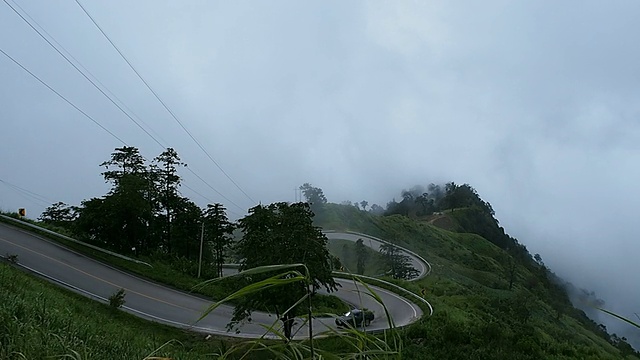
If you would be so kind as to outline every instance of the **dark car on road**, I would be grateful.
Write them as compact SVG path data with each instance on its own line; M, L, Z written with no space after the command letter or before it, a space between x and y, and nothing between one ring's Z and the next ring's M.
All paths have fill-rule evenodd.
M374 312L367 310L354 309L337 318L336 317L335 322L336 326L341 327L353 327L355 328L363 326L368 326L374 318Z

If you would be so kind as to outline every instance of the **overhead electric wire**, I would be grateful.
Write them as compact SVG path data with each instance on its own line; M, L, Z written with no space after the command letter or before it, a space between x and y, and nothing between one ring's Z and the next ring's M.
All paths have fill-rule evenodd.
M98 121L81 109L63 95L61 94L40 78L24 66L18 61L12 57L1 48L0 47L0 52L18 66L24 71L30 75L71 106L106 132L127 147L128 145L127 143L104 126ZM244 210L243 208L239 206L234 202L230 200L213 187L198 175L191 169L186 168L191 172L210 188L219 195L223 198L228 201L239 209Z
M27 199L27 200L34 201L40 205L44 205L45 206L49 205L54 202L42 195L33 192L16 185L8 182L4 180L0 179L0 182L4 184L11 189L15 191L20 195Z
M209 202L209 203L213 203L216 202L212 200L206 196L200 193L194 189L187 185L183 183L181 183L181 185L190 190L197 195L198 195Z
M244 209L238 205L234 202L221 193L210 185L196 173L190 168L188 166L187 169L189 171L199 179L202 181L215 192L223 198L238 208L242 210Z
M128 111L139 121L148 128L152 132L161 140L165 143L168 143L155 131L130 108L116 95L105 85L86 67L76 58L61 44L43 27L32 17L28 13L25 9L24 9L17 3L13 0L10 0L17 8L21 10L23 14L27 17L45 34L61 49L72 59L101 86L107 92L114 98Z
M134 119L81 70L32 24L6 0L2 0L8 6L44 40L77 71L99 91L104 96L135 124L141 129L159 145L164 149L168 148L155 137ZM126 146L128 146L128 144L89 115L59 93L16 60L0 48L2 53L28 73L77 110ZM223 195L205 180L190 169L188 169L210 188L239 209L244 211L244 209ZM51 35L47 33L55 42L59 44ZM86 69L83 65L78 62L80 66ZM39 25L44 32L47 32ZM111 92L105 87L107 91ZM20 9L24 11L21 7Z
M46 87L66 102L83 115L89 119L113 137L122 143L122 144L127 145L127 143L105 127L99 122L85 112L65 97L50 86L36 75L29 70L19 62L12 57L0 48L0 52L5 56Z
M185 126L174 113L159 96L135 68L132 64L110 38L78 0L75 1L96 27L129 66L132 70L167 111L171 116L206 155L234 186L248 198L252 203L256 203L237 183L219 164Z
M131 116L120 106L80 69L50 41L18 11L6 0L3 0L5 4L11 8L16 14L44 40L61 56L73 67L88 81L99 91L108 99L124 114L159 145L161 148L166 149L164 145Z
M216 202L214 201L200 193L194 189L183 183L181 183L181 186L183 186L191 191L196 194L208 201L209 204L212 204ZM229 209L225 210L229 213L234 215L240 218L241 217L243 217L241 215Z

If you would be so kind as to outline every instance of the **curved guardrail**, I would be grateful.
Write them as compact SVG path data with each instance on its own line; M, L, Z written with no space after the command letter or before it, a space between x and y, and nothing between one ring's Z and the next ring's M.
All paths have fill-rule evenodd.
M416 253L410 250L387 241L370 235L353 231L323 230L324 233L344 233L358 236L363 238L370 239L386 244L392 245L404 252L410 254L423 263L428 270L423 274L415 278L408 280L409 281L414 281L425 277L431 273L432 267L428 261ZM348 273L336 271L333 271L334 274L350 277L356 277L379 282L403 293L409 295L413 298L418 300L424 304L429 308L429 316L433 315L434 310L431 304L424 298L404 288L384 280L373 277Z
M348 278L352 278L353 277L371 280L376 281L391 287L397 290L399 290L405 294L411 295L413 298L418 300L425 304L429 309L429 316L433 315L433 308L431 304L427 300L420 296L408 290L390 282L380 279L368 276L360 275L336 271L334 271L331 273L344 276Z
M345 233L359 236L377 241L386 244L391 245L411 255L416 258L423 263L428 270L424 273L408 281L413 281L421 279L425 277L431 273L432 267L430 263L425 259L423 257L412 251L403 247L385 240L361 233L358 232L345 230L346 231L330 230L323 230L323 232L328 233Z

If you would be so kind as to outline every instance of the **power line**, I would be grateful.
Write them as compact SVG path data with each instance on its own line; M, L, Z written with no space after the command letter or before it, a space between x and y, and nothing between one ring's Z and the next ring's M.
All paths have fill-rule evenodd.
M207 200L208 203L213 203L215 202L206 196L200 193L194 189L187 185L183 183L181 183L181 186L183 186L190 190L194 193L198 195L204 199Z
M35 27L19 12L6 1L8 0L3 0L7 6L8 6L44 40L77 71L99 91L104 96L135 124L141 129L159 145L164 149L167 148L162 143L134 119L81 70ZM24 70L31 75L56 94L76 109L122 143L128 146L127 143L79 108L30 71L16 60L0 49L1 52ZM216 189L199 176L190 169L188 169L210 188L220 195L225 199L237 207L242 210L243 209L216 190ZM46 34L55 42L59 44L49 33ZM31 20L32 18L21 7L20 8ZM115 97L112 92L101 83L100 84ZM86 70L86 67L82 66L78 60L74 58L75 61ZM45 32L47 31L38 24L39 27ZM65 50L70 55L68 56L73 57L69 52ZM126 107L122 101L118 99L122 104ZM153 131L151 127L147 126ZM94 78L96 77L91 74ZM96 78L98 82L100 81Z
M86 67L76 58L61 44L43 27L32 17L18 4L14 1L10 0L15 6L23 12L26 17L27 17L63 51L83 69L87 73L114 98L128 111L139 121L144 125L159 138L165 143L168 143L143 120L116 95L105 85Z
M29 201L33 201L39 205L44 205L45 206L49 205L54 202L42 195L33 192L1 179L0 178L0 182L4 184L11 189L15 191L20 195Z
M214 188L209 184L190 168L186 166L187 170L188 170L199 179L215 192L223 198L238 208L238 209L242 210L244 209L231 200Z
M18 11L6 0L3 0L5 4L11 8L16 14L44 40L77 71L99 91L108 99L126 116L135 124L157 143L161 148L166 149L166 146L165 146L138 122L131 116L120 106L80 69L50 41L34 26Z
M192 191L194 193L198 195L204 199L210 204L217 203L204 195L200 193L194 189L183 183L181 183L181 185ZM242 217L241 215L229 209L226 211L238 217Z
M24 71L30 75L47 88L71 106L106 132L127 147L129 145L126 142L112 132L91 116L77 106L72 102L65 97L36 75L7 53L0 47L0 52L18 66ZM197 177L210 188L222 197L237 207L241 210L243 210L242 208L222 194L208 183L191 169L187 167L187 169Z
M95 20L78 0L75 1L89 18L95 26L113 47L132 70L167 111L171 116L206 155L237 189L241 191L252 203L256 203L233 179L209 153L204 147L183 124L174 113L152 88L120 50Z
M113 137L122 143L122 144L127 145L127 143L105 127L99 122L78 107L73 103L50 86L16 60L0 48L0 53L1 53L17 65L51 91L70 105L75 109L93 122Z

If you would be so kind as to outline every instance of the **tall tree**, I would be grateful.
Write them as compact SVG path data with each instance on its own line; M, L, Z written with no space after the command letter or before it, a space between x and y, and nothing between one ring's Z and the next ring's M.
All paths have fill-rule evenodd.
M187 164L182 163L176 151L172 148L168 148L156 157L152 168L155 180L160 194L159 199L159 203L164 212L165 225L163 234L164 239L164 243L169 254L172 252L172 240L171 236L172 224L172 217L174 217L180 204L180 196L178 192L181 180L177 173L178 168Z
M370 209L369 212L376 215L383 215L385 211L383 207L377 204L373 204Z
M77 208L73 206L68 205L63 202L56 202L50 206L45 209L42 213L39 218L40 221L57 226L68 227L77 216Z
M228 219L225 209L222 204L217 203L215 204L208 204L204 214L205 234L206 241L212 245L213 253L213 258L216 268L216 272L219 278L223 276L223 270L222 266L224 262L225 251L232 244L232 234L235 227Z
M356 265L357 274L364 275L365 265L369 257L369 254L365 245L362 239L357 239L355 246L356 258L357 260Z
M249 269L257 266L300 263L305 264L309 270L314 291L323 286L329 291L337 290L337 285L332 276L332 260L326 246L327 239L319 227L314 226L312 221L313 215L308 203L292 203L279 202L267 206L257 205L249 210L249 215L239 220L239 228L245 233L236 247L241 258L241 270ZM231 325L250 317L252 311L265 306L273 311L283 324L284 335L290 340L295 317L301 310L298 306L291 311L285 312L308 292L304 284L296 283L273 289L267 289L243 299L236 304ZM259 276L253 276L252 281L260 280Z
M311 210L316 214L319 214L321 210L322 212L323 206L327 203L327 199L324 194L321 188L314 187L309 183L304 183L300 188L306 200L310 205Z
M382 244L379 251L382 254L389 272L392 277L398 279L410 279L415 277L418 275L418 271L411 265L411 261L409 257L401 253L399 248L391 244Z
M173 249L171 254L177 257L182 257L191 260L198 260L202 221L202 209L192 201L184 197L179 197L173 206L172 212L173 216L171 225L172 227L172 245Z
M112 182L114 186L118 185L119 181L128 175L138 175L146 173L147 171L144 158L136 147L126 146L120 148L116 148L112 154L110 159L100 164L106 168L106 172L101 173L107 182Z
M421 211L418 213L421 215L431 215L434 211L434 199L430 198L428 193L423 193L423 194L419 196L415 199L415 203L421 206Z
M133 251L137 252L141 249L147 249L149 245L145 242L149 234L149 225L153 218L153 208L150 204L151 192L149 173L144 160L138 149L134 147L125 146L120 148L116 148L110 159L100 164L106 168L102 174L106 182L110 182L113 186L102 203L95 202L90 205L100 205L104 217L109 219L111 225L100 228L102 232L99 237L107 242L112 247L119 251L128 253Z
M111 229L113 226L113 221L111 221L111 215L106 206L104 198L93 198L91 199L82 201L78 209L78 217L74 223L74 228L80 237L87 241L99 246L112 248L119 247L110 240L111 234L116 229Z

